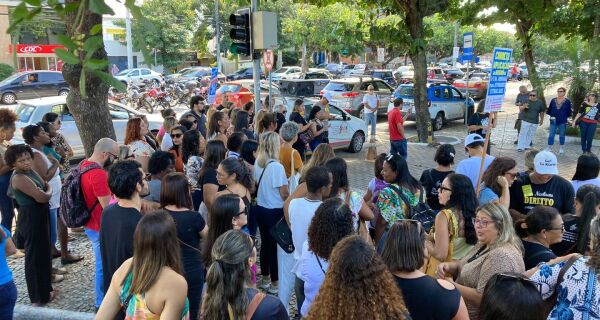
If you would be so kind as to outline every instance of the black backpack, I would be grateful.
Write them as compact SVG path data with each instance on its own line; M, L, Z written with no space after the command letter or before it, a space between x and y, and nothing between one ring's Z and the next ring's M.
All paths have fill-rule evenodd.
M87 172L94 169L103 169L100 165L94 162L90 162L92 163L81 170L81 162L77 167L72 169L69 175L65 179L62 186L61 195L61 201L60 214L67 227L71 228L82 227L88 222L95 207L99 204L98 198L90 209L87 207L81 186L81 176Z
M419 201L415 206L411 206L408 199L399 188L395 186L390 184L389 187L397 193L404 203L406 203L409 208L409 219L416 220L420 222L427 234L429 233L435 222L436 214L425 201L424 197L425 191L421 186Z

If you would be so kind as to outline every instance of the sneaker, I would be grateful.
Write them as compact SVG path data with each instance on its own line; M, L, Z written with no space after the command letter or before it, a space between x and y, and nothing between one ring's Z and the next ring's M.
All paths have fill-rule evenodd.
M268 293L272 295L278 295L278 285L270 285L268 289L267 290Z
M565 153L564 147L561 146L559 150L559 154L562 155L566 154Z

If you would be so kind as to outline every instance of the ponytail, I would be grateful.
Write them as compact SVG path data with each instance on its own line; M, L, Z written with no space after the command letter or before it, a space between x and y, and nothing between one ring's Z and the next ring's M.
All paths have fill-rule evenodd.
M523 218L518 220L515 223L515 230L517 234L520 238L523 238L528 236L528 229L526 221L527 220Z
M221 162L221 165L225 171L229 174L236 174L236 181L248 189L249 192L252 193L254 188L254 179L251 171L247 166L242 158L227 158Z
M534 235L538 234L544 230L548 230L552 228L552 221L560 214L557 209L547 206L537 206L531 210L525 219L519 219L514 227L516 232L519 237L525 237L529 235Z
M584 254L588 251L589 247L589 234L591 221L597 214L596 208L600 199L596 195L594 192L589 192L584 196L584 200L582 206L580 219L578 227L578 234L575 247L577 252Z

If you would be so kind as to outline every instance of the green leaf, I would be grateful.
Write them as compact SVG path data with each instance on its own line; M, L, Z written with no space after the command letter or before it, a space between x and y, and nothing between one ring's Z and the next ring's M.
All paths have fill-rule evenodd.
M97 35L93 36L86 39L83 45L83 50L87 52L93 52L100 48L103 44L103 40L101 36Z
M115 88L121 92L126 92L127 88L126 87L123 83L115 78L111 75L106 72L96 70L92 70L92 73L99 78L105 83Z
M21 2L18 6L17 5L13 11L12 18L15 19L23 19L29 14L29 10L28 10L26 5L25 2Z
M57 38L58 42L70 50L73 51L77 49L77 46L68 36L64 35L60 34L62 35L58 35Z
M80 59L72 53L67 51L63 49L55 49L55 54L64 62L68 64L76 64L80 63Z
M25 20L29 21L31 20L38 14L42 11L42 8L40 7L36 7L31 10L25 18Z
M88 68L92 70L106 70L107 65L108 67L108 62L107 60L95 59L89 59L84 61L84 67Z
M91 11L98 14L105 14L114 15L114 11L103 1L105 0L90 0L89 3L89 7L90 11Z
M85 99L86 97L86 80L85 69L81 69L81 71L79 83L79 88L81 96Z
M90 30L90 35L95 35L101 32L102 30L102 24L95 24Z
M41 5L41 0L25 0L23 1L31 6L38 7L42 6Z
M65 5L63 10L65 14L68 13L77 11L79 7L79 3L77 2L73 2Z

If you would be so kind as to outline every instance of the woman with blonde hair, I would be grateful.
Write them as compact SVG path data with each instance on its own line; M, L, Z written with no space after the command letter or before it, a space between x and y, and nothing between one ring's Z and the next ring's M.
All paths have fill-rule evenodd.
M165 132L160 145L160 149L163 151L169 151L173 146L173 142L172 138L170 134L171 130L177 126L178 126L178 123L175 117L171 116L170 117L166 117L163 122L164 133Z
M473 221L478 239L478 243L469 254L460 260L451 262L444 262L438 265L437 278L450 280L455 277L454 284L459 290L467 305L471 319L479 319L479 307L481 303L483 291L490 278L495 274L512 272L523 273L525 269L523 258L523 244L514 229L512 219L507 209L502 205L495 203L488 203L478 209L476 216Z

